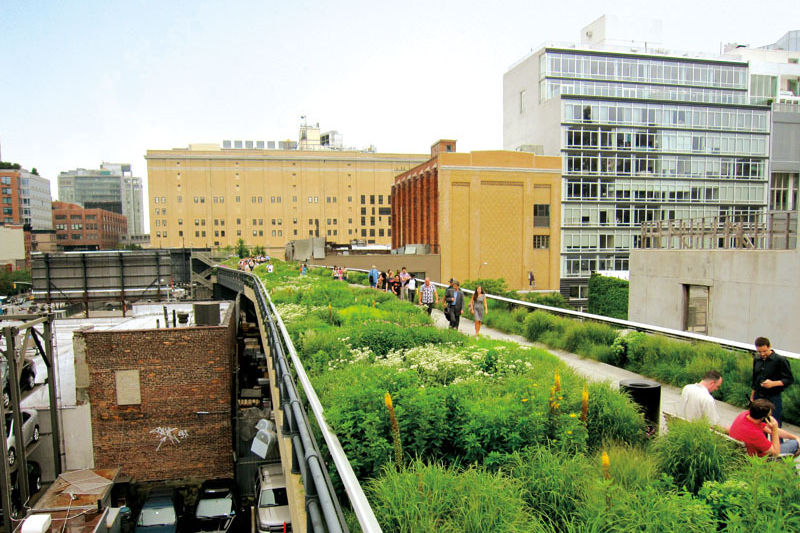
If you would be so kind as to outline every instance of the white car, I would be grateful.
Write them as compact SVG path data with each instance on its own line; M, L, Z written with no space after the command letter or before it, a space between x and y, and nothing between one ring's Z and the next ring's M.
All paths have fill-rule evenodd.
M22 410L21 413L23 423L22 434L26 446L39 440L40 434L40 430L38 422L38 413L34 410ZM16 433L13 429L13 417L11 413L6 413L7 440L8 456L9 465L13 466L16 461Z
M284 475L280 462L260 465L255 482L256 526L259 533L291 531L291 518Z

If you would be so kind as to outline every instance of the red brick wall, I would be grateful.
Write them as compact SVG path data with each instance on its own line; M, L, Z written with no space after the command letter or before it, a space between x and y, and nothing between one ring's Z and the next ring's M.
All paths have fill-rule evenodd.
M136 480L208 479L218 477L233 477L231 418L232 365L235 357L234 330L230 317L226 326L128 331L87 331L74 333L85 338L88 371L95 467L103 468L118 466ZM116 402L115 371L140 369L141 405L118 406ZM185 433L177 444L166 440L158 450L160 436L151 432L157 428L174 428Z

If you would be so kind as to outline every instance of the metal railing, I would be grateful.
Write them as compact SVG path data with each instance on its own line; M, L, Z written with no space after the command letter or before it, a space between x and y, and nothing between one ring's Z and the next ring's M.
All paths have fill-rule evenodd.
M620 328L661 335L684 340L708 342L721 346L754 354L756 350L753 344L695 333L610 317L529 302L496 295L487 294L487 298L519 306L548 312L581 320L590 320L608 324ZM775 352L788 358L800 360L800 354L786 350L781 350L773 347ZM348 272L356 272L369 273L366 269L348 268ZM446 288L447 284L432 281L431 283L437 287ZM309 265L313 267L326 268L333 268L326 265ZM472 294L472 290L460 289L467 294ZM418 291L420 281L418 280Z
M676 220L642 222L641 235L642 248L647 249L766 249L778 250L793 249L797 247L798 215L797 211L773 211L765 213L757 213Z
M308 530L317 533L344 533L349 532L322 456L320 452L292 375L293 368L330 453L362 530L366 533L380 533L381 529L339 441L325 420L322 405L306 373L285 326L260 279L253 274L218 266L216 282L236 292L243 292L245 287L252 289L256 296L256 303L266 327L268 340L280 395L280 404L283 414L282 434L291 438L293 446L292 471L301 475L305 491Z

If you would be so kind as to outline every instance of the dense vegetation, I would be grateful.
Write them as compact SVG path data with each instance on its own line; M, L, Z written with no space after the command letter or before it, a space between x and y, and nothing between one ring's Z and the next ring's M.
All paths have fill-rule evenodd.
M675 423L668 435L646 441L642 416L625 397L602 384L587 384L547 351L467 336L436 328L422 310L389 294L332 281L325 270L312 270L308 276L298 276L297 267L278 262L273 275L257 268L281 314L325 408L326 419L339 438L386 532L446 531L575 532L604 531L787 531L800 529L800 489L792 463L746 460L736 447L701 423ZM563 348L638 365L649 364L649 337L627 336L624 344L617 341L617 332L592 324L575 324L539 311L504 311L525 335ZM722 355L704 347L702 368Z
M31 274L30 270L21 270L9 271L2 269L0 272L0 295L7 296L28 291L31 287ZM16 281L24 282L24 284L18 284L15 289L14 285Z
M593 273L589 280L588 289L589 293L588 298L588 312L605 316L622 319L628 319L628 313L629 281Z

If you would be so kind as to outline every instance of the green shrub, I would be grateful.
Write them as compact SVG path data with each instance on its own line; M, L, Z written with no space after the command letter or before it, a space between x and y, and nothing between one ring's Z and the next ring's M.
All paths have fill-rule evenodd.
M743 467L731 473L727 480L715 482L710 481L704 484L697 496L709 504L719 521L725 525L724 531L732 532L773 531L777 532L800 531L800 485L797 478L796 464L790 460L772 461L756 457L748 457Z
M560 292L546 292L542 293L534 292L529 292L522 295L521 299L535 304L567 309L572 309L566 299L562 296Z
M625 280L593 273L589 279L588 288L588 300L587 304L589 313L622 319L627 319L628 315L628 304L629 282Z
M519 480L524 488L524 497L530 509L544 521L558 527L569 522L571 517L581 509L588 496L588 492L591 481L599 476L595 467L583 454L566 453L555 451L545 446L530 447L504 456L496 462L496 466L510 476Z
M618 442L609 444L606 448L610 461L609 471L611 480L629 491L644 489L660 476L659 466L654 455L645 448L640 446L632 446L625 443ZM599 458L595 462L598 466L601 462Z
M472 467L462 470L456 468L416 461L411 465L398 471L387 468L381 476L368 484L366 492L383 531L409 533L425 532L466 533L480 533L491 531L515 533L542 531L543 526L530 515L522 497L523 489L518 481L498 473L491 473Z
M544 334L550 332L554 332L559 335L563 332L562 325L560 319L554 315L546 312L537 310L530 313L525 317L523 324L525 337L531 341L539 341Z
M743 455L734 442L710 430L706 422L702 420L692 422L676 419L670 423L669 431L654 441L652 447L661 471L672 477L678 487L682 487L695 494L706 481L724 481L730 471L743 459Z
M581 511L583 523L583 531L599 531L613 533L643 532L650 533L676 532L689 533L707 533L716 531L716 523L711 508L702 501L696 499L689 493L673 491L659 483L653 483L641 489L630 491L620 485L611 483L597 483L591 492L586 505Z
M606 384L592 383L588 386L589 398L588 406L589 410L587 423L589 448L595 450L601 447L605 442L620 441L635 445L644 442L646 435L646 429L643 415L624 395L612 390Z

